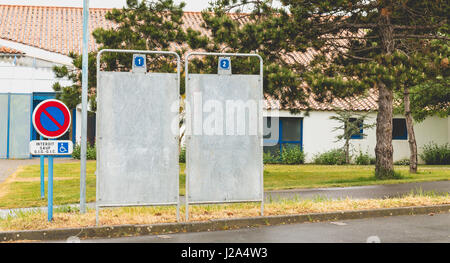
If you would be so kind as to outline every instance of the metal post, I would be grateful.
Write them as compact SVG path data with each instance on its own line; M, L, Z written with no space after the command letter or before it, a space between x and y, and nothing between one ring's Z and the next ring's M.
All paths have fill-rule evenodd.
M177 108L179 111L180 107L181 95L180 96L181 70L181 64L179 55L177 53L177 77L178 97L178 101ZM177 184L178 188L177 195L177 201L176 214L177 222L180 222L180 204L179 183L179 174L177 177ZM181 143L180 138L180 132L178 129L178 134L176 138L177 142L180 143ZM178 163L178 175L179 173L179 161ZM177 160L179 160L179 153L178 151L178 156ZM180 114L178 114L178 118L180 118Z
M45 168L44 163L45 157L44 155L40 155L40 171L41 189L41 198L44 199L45 197ZM43 140L43 136L41 134L40 139L41 140Z
M188 222L189 220L189 197L188 199L189 191L189 168L190 162L188 161L189 159L189 152L190 151L186 150L186 154L185 183L185 221ZM185 133L185 139L186 149L189 149L190 134L188 133L192 132L192 130L191 126L192 126L190 118L190 114L186 110L185 115L186 122ZM185 102L185 106L190 100L190 96L188 90L188 83L189 77L188 75L189 65L188 63L190 54L187 54L185 58L185 95L186 93Z
M81 134L81 151L80 184L80 213L83 214L86 212L86 163L87 141L87 114L88 92L88 47L89 31L88 27L89 9L89 0L83 0L83 40L82 63L82 111Z
M99 226L99 213L100 207L96 205L96 226Z
M48 221L51 222L53 217L53 156L50 155L48 158Z
M260 174L261 174L260 180L261 186L261 216L264 216L264 206L265 202L264 197L264 172L263 151L264 140L263 135L263 124L264 123L260 122L259 129L260 141L261 149L260 147L261 152L260 156L261 160ZM264 90L263 81L263 73L264 75L263 61L261 57L259 57L260 59L260 78L259 82L260 86L260 103L262 103L264 99L264 93L263 88ZM260 118L262 121L263 117L261 115ZM261 108L260 110L261 114L263 111Z

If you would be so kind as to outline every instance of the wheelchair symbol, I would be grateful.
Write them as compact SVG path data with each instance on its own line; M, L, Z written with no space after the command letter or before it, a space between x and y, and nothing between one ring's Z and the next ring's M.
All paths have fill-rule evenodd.
M68 143L58 143L58 153L67 153L68 151Z

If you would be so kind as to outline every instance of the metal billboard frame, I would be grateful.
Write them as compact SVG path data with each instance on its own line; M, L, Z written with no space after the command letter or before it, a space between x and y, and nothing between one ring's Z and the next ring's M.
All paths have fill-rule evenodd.
M103 49L98 52L96 60L97 64L97 83L99 83L99 76L101 71L100 69L101 55L106 52L115 53L127 53L148 54L171 55L176 57L177 63L177 79L178 109L179 107L180 80L181 66L181 61L180 57L177 52L167 51L161 51L139 50L133 50L111 49ZM179 171L176 178L177 186L177 202L163 203L152 203L130 204L116 204L100 205L98 201L98 189L100 180L96 179L96 225L99 225L99 210L103 207L131 207L154 206L167 206L176 205L176 213L177 221L180 222L180 209L179 186ZM98 161L95 168L98 170ZM177 136L179 139L179 131ZM177 114L179 118L179 111ZM96 177L98 174L96 171Z
M261 202L261 216L265 215L264 214L264 165L262 160L263 156L263 150L262 152L263 142L263 123L260 121L258 129L260 138L261 156L260 178L261 188L261 198L256 200L216 201L189 202L189 169L190 165L188 161L186 163L186 172L185 195L185 203L186 207L185 214L185 220L189 222L189 204L218 204L233 203L256 202ZM263 101L263 60L261 56L257 54L247 53L228 53L206 52L191 52L186 55L185 60L185 86L186 96L190 93L188 92L189 88L189 58L193 56L197 56L236 57L255 57L259 59L260 63L260 80L259 78L260 86L260 100ZM186 140L186 148L189 149L189 140ZM189 151L186 151L186 160L188 160ZM193 131L192 127L188 127L189 130ZM186 122L190 125L193 124L190 122Z

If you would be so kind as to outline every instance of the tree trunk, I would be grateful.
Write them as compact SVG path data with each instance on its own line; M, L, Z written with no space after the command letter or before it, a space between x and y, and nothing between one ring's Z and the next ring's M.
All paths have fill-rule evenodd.
M378 103L378 109L376 129L376 138L377 138L375 150L376 158L375 176L380 179L386 179L394 177L393 158L392 133L393 95L393 90L388 87L382 82L378 81L377 86L379 94ZM388 5L384 7L380 8L379 27L379 33L381 40L383 55L389 56L395 51L395 45L393 36L394 32L390 19L391 12Z
M377 178L382 179L392 178L394 176L393 159L392 132L392 125L393 103L393 91L388 88L381 81L378 85L379 96L378 101L378 110L376 128L376 148L375 146L376 161L375 174Z
M410 173L417 173L417 164L418 160L417 153L417 147L415 135L413 126L413 122L411 113L410 108L410 99L409 88L405 86L404 91L404 106L406 122L407 129L408 135L408 139L410 151Z
M346 164L349 164L350 162L350 156L349 151L350 145L349 140L346 140L345 145L345 152Z

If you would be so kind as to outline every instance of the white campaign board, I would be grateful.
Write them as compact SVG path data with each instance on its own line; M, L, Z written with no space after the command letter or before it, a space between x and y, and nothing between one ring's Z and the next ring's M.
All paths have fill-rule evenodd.
M179 92L177 74L167 73L153 73L137 74L129 72L99 72L98 80L97 109L97 176L98 184L97 201L99 206L140 205L154 205L177 204L179 190L178 183L179 170L178 155L178 130L172 127L173 122L178 123Z
M226 107L227 102L251 105L260 104L262 93L259 75L226 75L204 74L189 74L187 93L187 99L191 109L189 115L189 125L191 132L187 139L187 157L188 203L195 203L257 201L262 201L262 174L263 170L262 155L262 109L257 105L256 114L247 114L239 120L244 120L246 125L245 133L238 133L238 123L237 110L233 111ZM218 112L223 115L224 121L221 135L203 130L201 135L196 128L208 125L208 119ZM201 97L201 108L208 108L207 104L214 105L223 105L222 112L210 108L200 116L196 114L195 107L199 108L199 97ZM227 119L234 123L234 134L227 131ZM197 119L202 119L200 125ZM250 127L257 127L256 131Z

